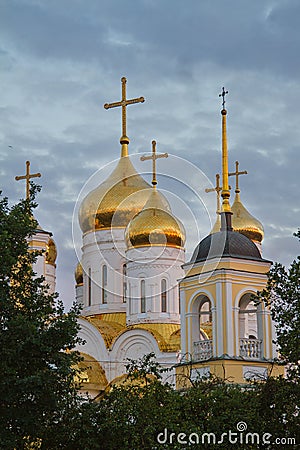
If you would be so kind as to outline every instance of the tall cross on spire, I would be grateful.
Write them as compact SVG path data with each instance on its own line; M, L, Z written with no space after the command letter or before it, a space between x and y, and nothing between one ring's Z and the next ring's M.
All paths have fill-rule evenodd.
M216 174L216 186L213 188L209 188L205 189L206 194L207 193L212 192L216 192L217 196L217 214L221 213L220 212L220 194L222 190L222 188L220 185L220 174Z
M223 97L222 106L224 111L225 109L225 95L229 93L228 92L227 90L226 92L224 86L222 89L222 93L218 95L220 96L218 97Z
M245 170L246 171L239 171L239 163L237 160L235 163L236 168L235 172L230 172L229 171L228 176L236 176L236 182L235 193L239 193L240 192L239 185L239 175L247 174L249 173Z
M155 189L157 184L156 173L156 160L159 158L166 158L168 157L168 153L160 154L156 154L156 142L154 139L152 142L152 155L150 156L141 156L140 159L142 161L148 160L152 160L152 171L153 173L152 184Z
M41 177L41 175L40 173L30 174L30 162L28 161L26 161L26 174L22 176L16 176L15 179L17 181L24 179L26 180L26 199L28 200L30 197L30 179L33 178L37 177Z
M131 99L127 99L126 96L126 83L127 81L125 77L121 77L122 89L122 97L121 101L112 103L108 103L104 104L104 109L108 109L121 106L122 108L122 135L120 140L121 144L127 144L129 143L129 139L127 136L127 131L126 126L127 128L126 117L126 107L131 104L139 103L143 103L145 101L144 97L142 97Z

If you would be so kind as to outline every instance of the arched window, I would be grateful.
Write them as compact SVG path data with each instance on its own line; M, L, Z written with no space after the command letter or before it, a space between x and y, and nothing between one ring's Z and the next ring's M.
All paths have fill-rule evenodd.
M241 298L239 304L239 338L240 356L247 358L253 359L257 359L261 358L262 354L262 325L258 318L258 307L251 298L251 294L246 292Z
M127 299L127 281L126 274L127 276L126 264L123 264L123 303L126 303Z
M259 338L258 337L257 314L257 307L251 299L251 294L247 293L241 297L239 304L239 330L240 338L255 339Z
M206 297L203 296L199 309L199 317L200 335L200 339L207 338L211 339L212 337L212 319L211 304L210 300Z
M91 306L92 292L92 287L91 272L91 268L89 268L88 271L88 306Z
M146 303L145 286L145 280L141 280L141 313L145 313L146 311Z
M102 303L105 304L107 303L107 267L108 266L104 265L102 267Z
M162 279L161 282L161 312L167 312L167 283L165 279Z
M194 342L206 340L212 340L213 336L213 329L212 304L210 299L204 294L199 294L195 299L192 309L192 318L191 316L192 324L192 338Z
M212 313L212 304L210 299L204 294L199 294L201 295L197 296L193 304L191 321L192 319L192 336L193 346L192 351L194 355L194 359L200 361L210 359L213 355L213 326L214 328Z

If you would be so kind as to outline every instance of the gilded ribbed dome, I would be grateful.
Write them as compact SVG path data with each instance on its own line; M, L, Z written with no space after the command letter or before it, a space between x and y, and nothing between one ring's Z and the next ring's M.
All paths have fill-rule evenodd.
M140 247L156 245L163 245L177 247L183 247L185 242L185 233L184 228L180 221L173 216L168 202L167 201L164 196L155 189L152 189L152 192L147 202L142 211L137 214L130 222L127 227L125 234L126 243L128 247Z
M81 262L78 262L78 263L75 270L75 276L76 284L78 285L83 284L83 270Z
M149 184L137 173L128 156L122 156L119 161L116 167L107 179L95 189L86 196L81 205L79 212L79 222L83 233L100 229L126 227L129 222L144 206L151 192Z
M263 226L260 221L253 217L247 210L242 203L240 199L240 194L236 193L235 199L231 209L233 214L232 218L232 222L233 230L237 231L246 236L250 239L257 242L261 243L264 237L264 230Z

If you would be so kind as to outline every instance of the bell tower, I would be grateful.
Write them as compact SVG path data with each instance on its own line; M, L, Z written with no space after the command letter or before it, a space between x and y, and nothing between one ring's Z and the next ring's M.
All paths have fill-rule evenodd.
M193 377L214 374L221 378L239 383L246 383L249 379L266 377L271 371L274 376L282 373L282 368L273 363L277 352L272 342L274 338L274 328L269 311L262 303L256 304L251 296L265 287L271 262L263 258L256 244L245 235L233 229L232 225L235 219L230 203L230 191L228 183L228 159L225 96L228 92L223 88L221 95L223 99L221 112L222 118L222 178L221 195L222 199L220 231L212 232L199 243L194 252L191 261L184 265L185 276L180 283L181 311L181 362L177 367L177 385L182 388L188 376Z

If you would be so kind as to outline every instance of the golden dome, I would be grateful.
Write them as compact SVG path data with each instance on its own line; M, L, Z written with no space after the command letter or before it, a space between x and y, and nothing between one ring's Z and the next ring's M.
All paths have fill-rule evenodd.
M137 173L128 156L122 156L119 161L116 167L107 179L95 189L86 196L81 205L79 213L79 221L83 233L96 230L111 228L126 227L132 217L142 209L151 193L149 184Z
M78 263L75 270L75 276L76 284L78 285L83 284L83 270L81 262L78 262Z
M211 234L213 234L219 232L221 228L221 217L220 213L217 213L217 217L214 225L210 233Z
M57 255L57 251L55 243L53 239L51 238L50 238L47 245L46 250L46 262L50 264L55 265L55 263Z
M231 209L233 214L232 219L232 224L234 231L237 231L244 235L253 241L261 243L264 237L264 230L263 226L260 221L253 217L247 210L242 203L240 199L240 194L236 193L235 199Z
M128 247L137 247L157 245L163 245L177 247L183 247L185 242L185 233L184 228L180 221L172 215L169 204L162 194L156 191L156 189L152 189L152 193L142 211L137 214L130 222L127 227L125 233L126 242Z

